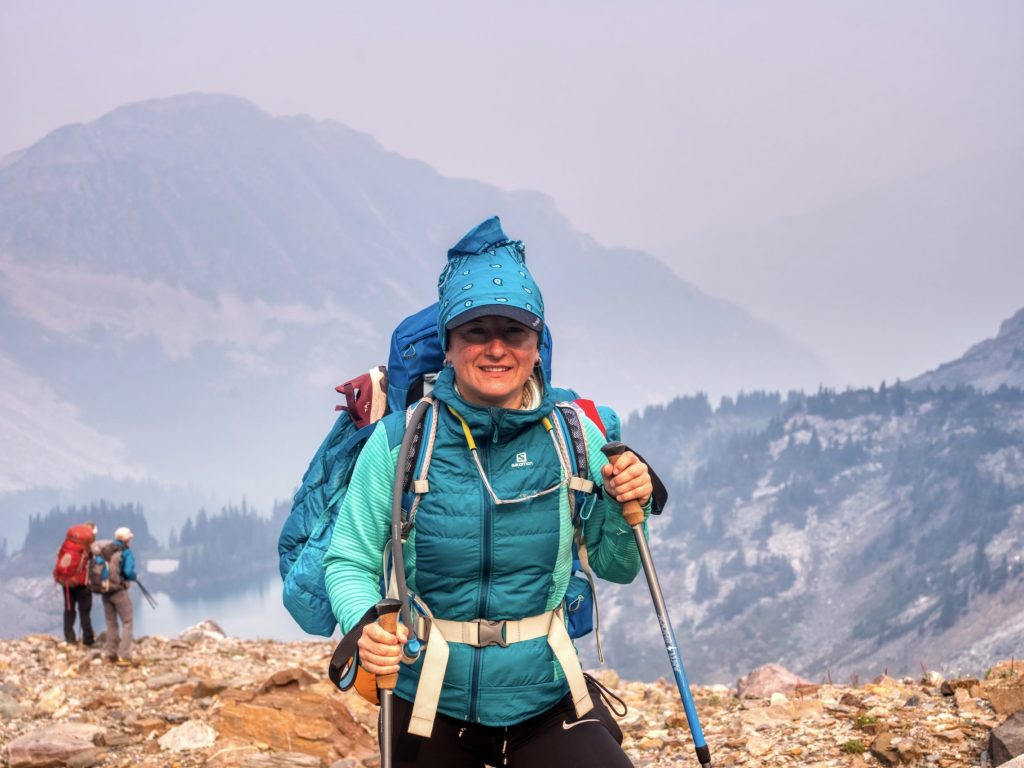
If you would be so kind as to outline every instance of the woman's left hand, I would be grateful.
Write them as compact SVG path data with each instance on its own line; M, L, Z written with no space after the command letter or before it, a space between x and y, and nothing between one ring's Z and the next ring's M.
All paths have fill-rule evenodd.
M653 486L647 465L641 461L633 452L627 450L603 466L601 471L604 479L604 487L614 500L620 503L632 500L636 500L642 505L646 504L653 491Z

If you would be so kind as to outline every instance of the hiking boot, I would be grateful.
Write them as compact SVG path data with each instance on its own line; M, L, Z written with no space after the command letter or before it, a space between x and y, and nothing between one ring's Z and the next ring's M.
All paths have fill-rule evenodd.
M115 664L118 663L119 660L117 655L110 655L108 654L104 656L105 661Z
M387 409L387 374L385 366L379 366L359 376L336 387L336 391L344 395L346 399L346 405L336 405L336 410L348 411L355 426L360 429L381 419Z

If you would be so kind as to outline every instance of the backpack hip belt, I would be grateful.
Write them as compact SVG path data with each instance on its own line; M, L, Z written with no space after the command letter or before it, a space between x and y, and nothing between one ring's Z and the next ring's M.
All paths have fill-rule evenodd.
M431 734L450 653L448 644L454 642L470 645L477 648L493 646L506 647L511 644L544 637L564 672L578 718L590 711L593 707L576 651L565 625L562 608L519 620L494 621L483 619L468 621L456 621L434 618L432 620L408 731L415 735L429 738Z

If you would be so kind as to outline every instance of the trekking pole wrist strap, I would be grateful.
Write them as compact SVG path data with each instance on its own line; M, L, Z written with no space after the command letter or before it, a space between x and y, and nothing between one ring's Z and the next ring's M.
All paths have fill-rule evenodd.
M350 667L358 657L358 641L365 626L377 620L377 608L375 604L369 608L352 628L342 638L336 647L328 667L328 676L332 683L341 690L348 690L354 681L354 675L349 675Z

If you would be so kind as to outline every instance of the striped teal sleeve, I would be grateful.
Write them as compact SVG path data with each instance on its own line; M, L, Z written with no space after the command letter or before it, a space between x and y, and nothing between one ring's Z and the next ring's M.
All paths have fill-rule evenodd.
M378 424L358 457L349 486L336 519L330 545L324 558L325 582L332 609L344 634L348 632L369 608L381 599L382 552L390 537L391 506L396 460L390 448L386 430L383 425Z
M621 505L606 495L601 499L596 500L590 517L585 524L584 531L590 563L594 572L602 578L615 583L630 583L642 567L633 531L623 518ZM583 418L582 422L587 439L591 478L600 485L602 481L601 468L608 462L600 448L608 442L599 429L589 419ZM646 517L650 514L650 501L645 507L644 533L647 537Z

